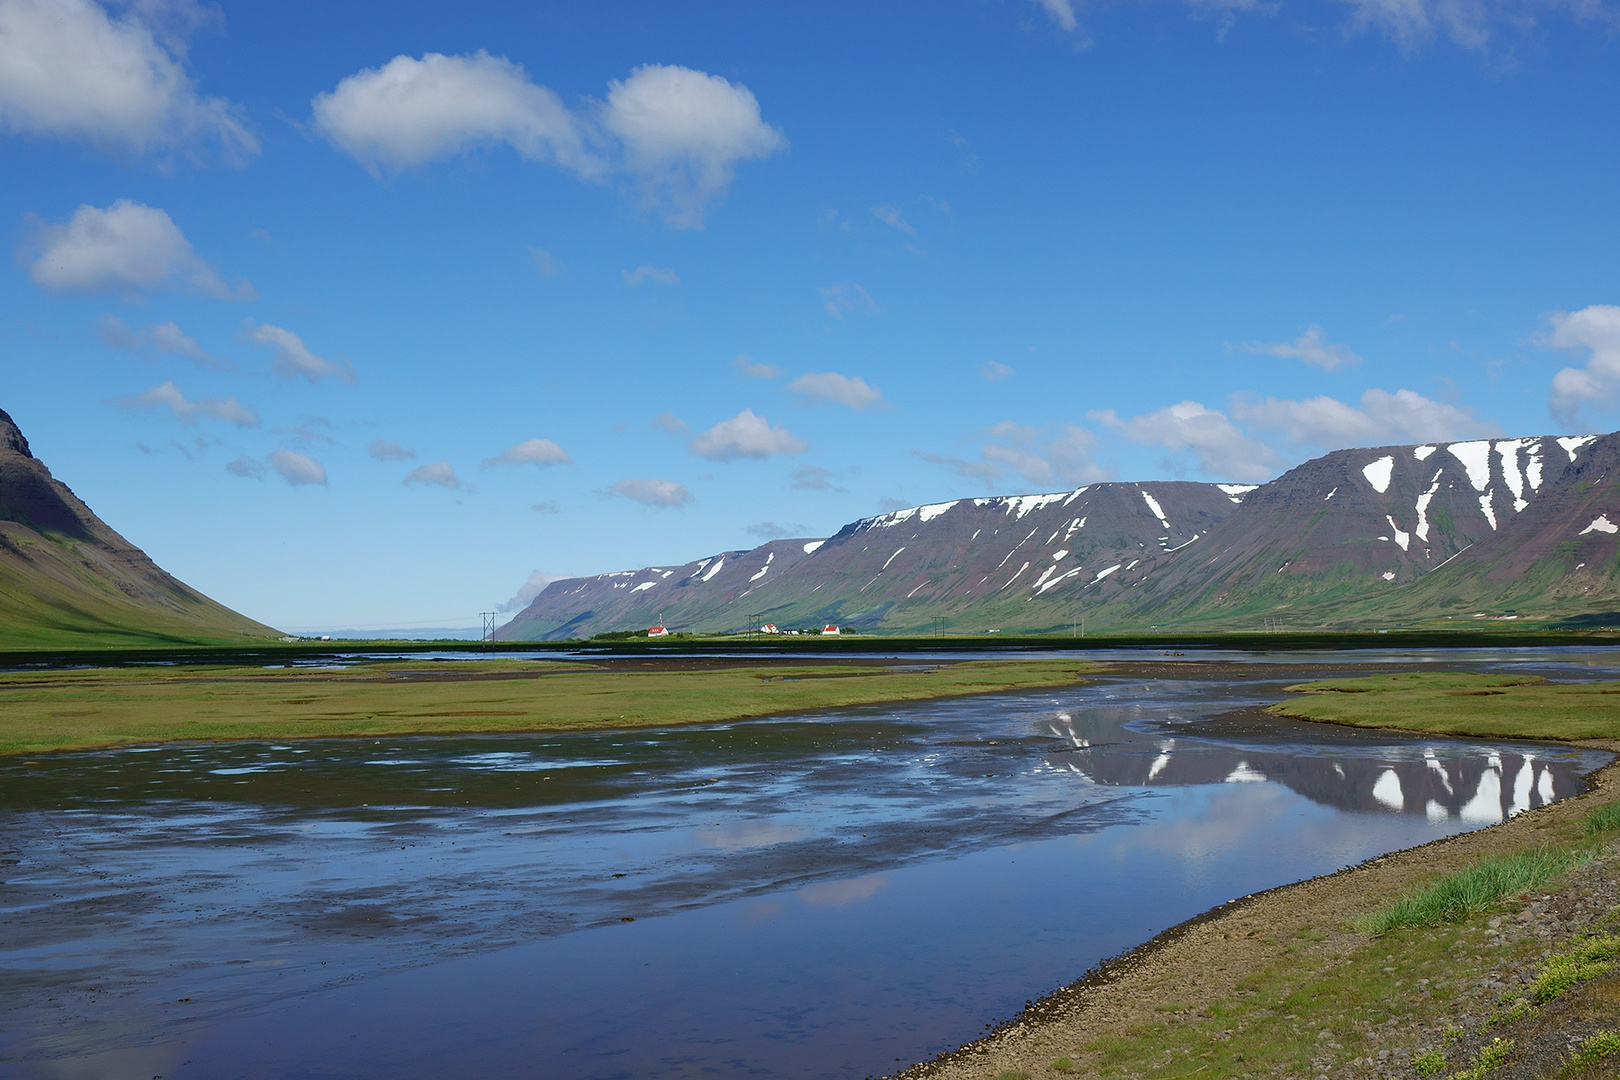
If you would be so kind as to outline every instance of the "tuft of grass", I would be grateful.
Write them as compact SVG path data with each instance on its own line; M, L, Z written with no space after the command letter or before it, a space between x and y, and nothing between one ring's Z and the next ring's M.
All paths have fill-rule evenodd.
M1509 1024L1519 1020L1536 1014L1537 1010L1529 998L1519 997L1510 1007L1493 1013L1481 1026L1482 1031L1488 1030L1499 1025Z
M1620 1028L1612 1028L1598 1032L1586 1039L1566 1063L1556 1076L1561 1079L1595 1066L1620 1052Z
M1413 1067L1418 1076L1423 1077L1433 1076L1444 1070L1445 1066L1444 1054L1441 1050L1435 1049L1413 1059Z
M1451 1074L1450 1080L1480 1080L1507 1062L1515 1046L1514 1040L1497 1039L1481 1049L1470 1068Z
M1057 1058L1051 1062L1050 1066L1053 1070L1061 1072L1068 1072L1073 1070L1076 1066L1072 1058L1065 1055Z
M1586 852L1542 848L1509 854L1484 857L1418 891L1397 899L1353 923L1357 931L1378 937L1398 928L1435 926L1445 923L1454 923L1482 911L1506 897L1535 888L1592 857Z
M1005 1071L996 1075L995 1080L1030 1080L1028 1073L1017 1071Z
M1614 802L1600 808L1588 816L1583 826L1583 835L1589 837L1620 830L1620 802Z
M1609 935L1583 941L1571 952L1556 955L1550 958L1531 986L1531 996L1537 1003L1544 1003L1558 997L1575 985L1613 970L1615 957L1620 956L1620 938Z

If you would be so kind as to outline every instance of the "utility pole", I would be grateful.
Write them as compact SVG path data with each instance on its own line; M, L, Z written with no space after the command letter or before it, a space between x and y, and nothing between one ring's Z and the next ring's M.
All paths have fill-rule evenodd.
M481 640L492 643L497 612L482 612L480 613L483 624L483 630Z

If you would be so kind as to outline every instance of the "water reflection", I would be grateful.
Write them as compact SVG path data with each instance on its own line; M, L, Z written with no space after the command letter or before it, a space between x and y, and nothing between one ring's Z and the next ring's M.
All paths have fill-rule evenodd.
M350 1061L418 1060L463 1073L468 1046L510 1046L515 1058L484 1061L492 1075L576 1053L570 1075L620 1075L591 1054L650 1061L673 1054L687 1070L809 1076L886 1071L895 1055L922 1058L1112 952L1224 899L1494 820L1573 793L1604 756L1561 748L1400 739L1228 714L1275 697L1276 682L1135 682L666 731L160 746L0 760L0 1060L9 1068L93 1073L134 1047L185 1043L151 1072L203 1075L223 1062L243 1074L296 1075L314 1065L313 1053L266 1036L254 1069L236 1067L243 1016L272 1009L282 1030L333 1029L332 1058ZM468 985L524 985L524 1011L541 1001L578 1021L516 1036L501 1002L446 1021L442 985L455 964ZM671 1004L701 977L726 1008L669 1022ZM592 972L623 969L646 1015L628 1024L625 983ZM373 1012L386 985L392 1025L342 1027ZM656 977L642 973L645 956L681 956ZM787 1029L809 1039L783 1051Z

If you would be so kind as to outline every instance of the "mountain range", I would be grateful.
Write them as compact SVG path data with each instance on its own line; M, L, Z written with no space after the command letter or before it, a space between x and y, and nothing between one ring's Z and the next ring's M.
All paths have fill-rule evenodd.
M165 572L139 549L104 523L34 456L25 437L8 414L0 410L0 649L125 646L146 647L180 644L256 644L278 636L278 632L224 607Z
M818 630L825 624L874 633L982 632L1037 633L1378 629L1488 620L1619 624L1620 434L1462 441L1333 451L1259 486L1176 481L1092 484L1067 492L954 500L852 521L831 537L779 540L686 563L554 581L496 634L506 641L575 638L662 625L694 632L737 631L764 626Z

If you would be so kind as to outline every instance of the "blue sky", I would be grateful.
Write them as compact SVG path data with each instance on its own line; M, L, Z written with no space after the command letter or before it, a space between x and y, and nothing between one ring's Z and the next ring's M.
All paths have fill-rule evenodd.
M0 0L0 209L15 255L0 273L1 399L58 477L170 571L244 613L288 629L468 625L546 578L686 560L784 535L818 536L896 505L1125 479L1263 480L1332 447L1614 429L1620 389L1619 13L1607 4L1393 0L1093 4L1046 0L785 4L195 4L189 0Z

